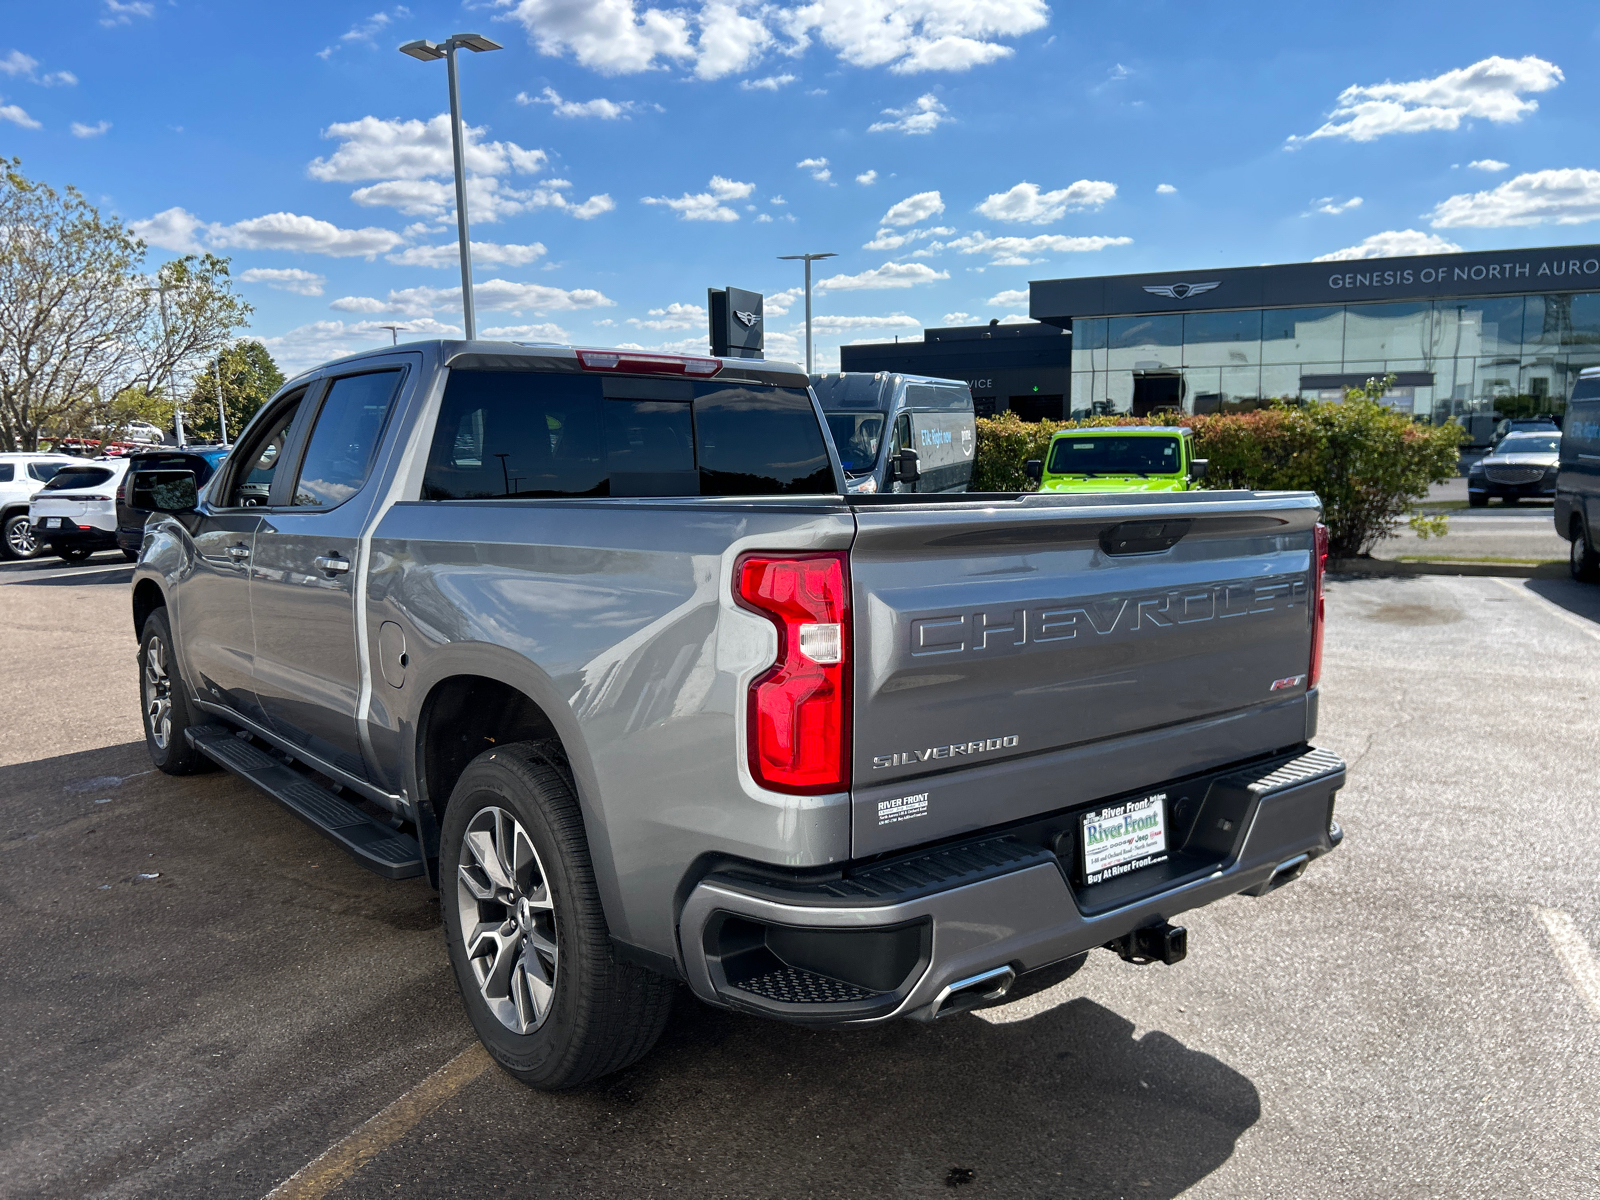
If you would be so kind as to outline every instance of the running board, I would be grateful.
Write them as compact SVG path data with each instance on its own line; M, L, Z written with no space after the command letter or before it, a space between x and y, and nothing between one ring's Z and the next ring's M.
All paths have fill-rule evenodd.
M417 840L378 821L331 790L305 777L296 768L262 751L224 727L212 725L186 729L188 743L216 763L265 791L284 807L344 849L363 866L389 879L401 879L424 875L423 855Z

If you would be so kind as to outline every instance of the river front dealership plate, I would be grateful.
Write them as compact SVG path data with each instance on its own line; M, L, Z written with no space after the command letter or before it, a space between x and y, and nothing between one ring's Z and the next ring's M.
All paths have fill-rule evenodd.
M1093 885L1167 860L1166 792L1162 792L1096 809L1081 817L1081 844L1083 848L1083 877L1085 885Z

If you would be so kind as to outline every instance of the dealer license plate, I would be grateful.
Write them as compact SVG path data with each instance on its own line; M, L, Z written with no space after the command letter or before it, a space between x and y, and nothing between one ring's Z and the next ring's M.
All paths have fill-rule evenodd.
M1081 820L1084 884L1093 885L1167 860L1166 797L1164 792L1100 808L1085 815Z

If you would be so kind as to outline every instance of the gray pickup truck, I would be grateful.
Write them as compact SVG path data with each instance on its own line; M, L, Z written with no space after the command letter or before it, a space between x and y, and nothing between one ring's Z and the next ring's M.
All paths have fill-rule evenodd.
M1144 495L846 495L838 456L805 373L782 363L445 340L349 357L297 377L265 406L204 490L176 475L157 486L132 589L148 747L157 767L178 775L219 765L249 780L381 875L425 877L439 889L449 955L472 1023L496 1061L532 1087L563 1088L625 1066L651 1048L680 982L709 1004L813 1026L864 1026L904 1016L927 1021L1053 984L1100 946L1135 962L1175 962L1187 952L1179 913L1237 893L1266 894L1342 840L1332 812L1344 764L1315 748L1325 538L1315 495L1220 492Z

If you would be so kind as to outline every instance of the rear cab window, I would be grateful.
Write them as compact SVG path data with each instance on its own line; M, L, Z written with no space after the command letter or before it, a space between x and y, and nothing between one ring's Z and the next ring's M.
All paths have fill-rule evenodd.
M423 500L834 494L837 490L823 435L806 389L738 382L454 368L448 379L422 485Z

